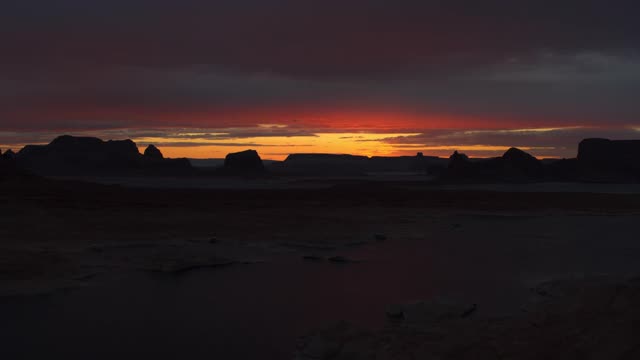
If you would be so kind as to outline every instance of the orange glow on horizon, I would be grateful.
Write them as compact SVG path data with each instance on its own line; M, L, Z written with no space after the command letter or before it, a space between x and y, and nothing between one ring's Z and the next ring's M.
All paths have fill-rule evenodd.
M418 151L428 155L448 157L455 149L473 157L499 156L511 146L519 147L538 157L574 156L571 149L557 149L546 147L527 147L515 142L506 146L484 143L460 145L453 138L451 144L443 143L441 138L437 144L432 144L388 141L384 139L416 135L433 130L457 130L466 135L482 138L482 132L496 132L514 136L526 132L540 133L570 128L570 124L558 129L554 119L536 120L471 117L452 114L423 113L384 108L359 109L355 108L340 108L326 109L310 106L270 107L257 108L221 107L214 109L187 110L166 108L140 109L129 107L95 108L81 105L77 107L50 109L45 107L26 110L28 124L32 125L49 118L67 119L64 124L49 131L53 137L67 133L83 136L96 136L105 139L121 139L129 137L142 147L152 143L159 147L167 157L212 158L224 158L226 154L251 148L257 150L264 159L282 160L290 153L336 153L371 156L415 155ZM82 126L86 118L95 123L105 123L104 130L74 131ZM209 129L213 132L221 132L219 138L208 132L208 139L199 138L198 129ZM146 129L151 129L157 133L156 137L137 137L135 133L144 133ZM162 136L164 131L171 132L178 129L183 137ZM123 130L114 136L108 131ZM224 134L230 130L241 134ZM566 119L559 123L569 124ZM9 144L3 148L13 147Z
M251 148L257 150L264 159L282 160L292 153L320 153L353 154L372 156L388 156L394 153L394 144L385 143L383 140L390 137L418 135L414 133L318 133L313 136L288 136L251 137L239 139L205 140L197 140L198 144L193 146L172 139L160 138L134 138L133 140L140 145L140 149L144 151L144 144L157 144L165 156L170 157L213 158L224 158L229 152L236 152ZM172 142L179 145L172 147Z
M394 144L384 140L388 138L417 135L416 133L319 133L314 136L297 136L289 137L281 136L218 140L201 140L196 144L192 145L172 139L164 138L133 138L142 153L146 144L156 144L166 157L175 158L179 157L198 158L223 158L229 153L252 149L257 150L263 159L276 160L284 160L289 154L298 153L324 153L372 156L391 156L414 155L418 152L422 152L428 156L449 157L455 150L463 152L473 157L482 157L499 156L511 146L479 145L445 145L433 146L414 144ZM533 147L521 146L520 148L540 157L549 157L549 152L553 152L554 148L550 147Z

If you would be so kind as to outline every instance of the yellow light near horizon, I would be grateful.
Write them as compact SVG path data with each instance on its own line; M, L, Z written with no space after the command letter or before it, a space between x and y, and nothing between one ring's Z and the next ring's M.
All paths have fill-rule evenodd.
M436 150L465 151L504 151L508 150L511 146L504 146L482 145L444 145L442 146L422 146L419 148L426 150L431 150L438 151ZM549 150L556 149L553 147L534 147L522 146L517 148L521 150L527 151L532 150Z
M351 133L318 133L313 136L292 136L254 137L230 139L223 138L219 139L184 139L153 137L144 137L132 139L137 143L141 144L140 149L144 151L144 144L154 144L159 147L165 156L170 157L211 158L224 158L228 153L251 149L256 149L264 159L282 160L292 153L327 153L352 154L370 156L382 156L394 154L395 150L394 145L387 143L384 139L394 137L420 135L415 133Z

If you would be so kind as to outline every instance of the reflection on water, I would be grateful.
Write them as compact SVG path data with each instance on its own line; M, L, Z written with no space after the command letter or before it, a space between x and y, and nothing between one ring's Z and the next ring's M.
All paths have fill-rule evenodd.
M558 274L596 272L640 273L640 266L633 261L640 253L637 246L630 248L629 239L614 240L578 245L572 242L560 242L551 253L545 246L487 239L482 241L467 239L463 241L422 240L390 241L350 250L345 256L362 259L361 263L340 265L323 262L305 262L298 255L288 255L263 264L245 265L207 271L199 271L176 277L134 274L123 279L107 279L100 286L43 297L4 299L0 304L0 359L41 358L92 359L99 358L140 359L215 358L219 359L274 358L289 358L297 336L335 321L346 319L362 326L377 327L384 324L384 309L388 304L444 296L479 304L484 312L511 311L526 295L526 282Z

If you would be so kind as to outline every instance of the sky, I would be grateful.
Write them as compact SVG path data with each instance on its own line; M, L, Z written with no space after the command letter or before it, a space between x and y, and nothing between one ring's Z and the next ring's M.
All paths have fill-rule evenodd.
M508 0L367 0L214 0L108 0L4 0L0 19L0 148L19 150L22 145L47 143L60 134L118 139L131 138L142 147L153 142L169 157L219 158L230 152L256 148L264 159L281 159L292 153L348 153L375 156L406 155L420 151L430 155L447 156L457 149L473 156L496 156L515 145L539 157L575 157L579 140L589 137L640 139L640 24L637 20L640 2L627 0Z

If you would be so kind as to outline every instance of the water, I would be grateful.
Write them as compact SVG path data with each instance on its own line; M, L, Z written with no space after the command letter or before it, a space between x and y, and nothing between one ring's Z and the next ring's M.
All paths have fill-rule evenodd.
M3 299L0 303L0 359L62 358L67 359L166 359L189 358L230 359L289 359L298 336L343 319L361 326L375 328L385 324L384 310L388 304L445 296L466 303L479 303L479 314L515 311L527 295L527 287L535 281L563 274L588 274L602 272L625 274L640 273L640 265L636 261L640 252L633 235L622 232L610 239L597 236L597 229L606 230L618 221L615 217L598 217L585 222L584 233L595 233L593 238L553 240L553 251L549 251L548 240L500 238L475 239L465 236L459 238L389 241L351 249L343 254L364 262L341 265L324 262L303 261L299 254L284 255L266 263L192 272L181 276L163 276L135 273L124 276L100 279L98 285L78 290L55 293L47 296Z

